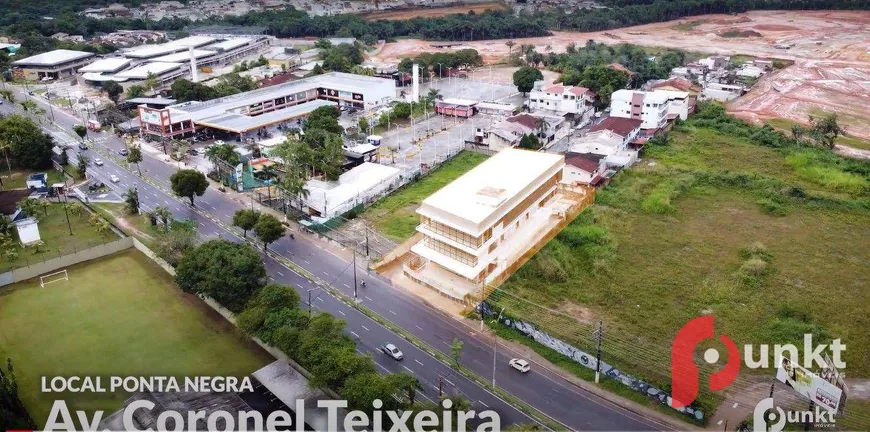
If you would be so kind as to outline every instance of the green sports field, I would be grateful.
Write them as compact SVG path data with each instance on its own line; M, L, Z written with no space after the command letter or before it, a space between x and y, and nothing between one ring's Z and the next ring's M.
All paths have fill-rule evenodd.
M39 288L38 279L0 288L0 359L12 358L22 399L36 422L43 425L54 400L64 399L72 409L106 410L105 416L120 408L128 394L40 394L40 377L67 376L245 376L270 362L273 358L237 333L233 326L195 297L182 293L166 272L136 250L127 251L68 268L69 281L61 281Z

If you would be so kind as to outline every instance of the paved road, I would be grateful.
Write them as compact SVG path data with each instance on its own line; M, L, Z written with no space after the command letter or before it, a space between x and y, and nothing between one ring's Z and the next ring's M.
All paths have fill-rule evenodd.
M482 376L495 379L498 386L574 430L651 430L672 429L669 425L619 406L595 394L577 387L540 365L533 366L532 371L523 375L509 369L508 360L519 355L500 345L494 349L493 339L471 330L451 317L427 306L414 296L393 287L383 278L360 267L357 276L367 282L367 287L359 289L359 300L371 310L414 335L435 349L449 355L451 341L455 338L465 342L460 361L467 367ZM358 341L358 349L364 353L370 353L382 370L391 372L410 371L420 379L427 391L424 397L436 399L439 379L448 394L460 392L473 402L476 409L494 409L500 414L504 424L531 422L527 416L441 362L410 344L336 297L317 289L312 292L312 306L346 320L348 332ZM221 238L239 242L243 240L225 227L231 224L232 214L242 206L214 188L209 188L204 196L197 198L197 209L192 208L168 194L168 178L175 169L146 153L141 168L146 176L156 179L161 188L156 188L108 159L104 167L92 170L97 177L103 179L110 174L117 174L122 181L111 186L120 189L138 183L141 201L146 208L156 205L168 206L177 218L194 218L204 239ZM349 261L323 248L318 242L298 236L295 240L286 237L269 246L272 253L286 258L349 296L353 295L353 272ZM313 283L269 257L264 256L264 261L271 277L279 282L296 287L306 300ZM396 344L406 355L401 364L391 360L377 350L377 346L388 342ZM123 148L123 142L103 132L95 135L100 144L113 151ZM56 120L63 132L70 131L77 120L55 110Z

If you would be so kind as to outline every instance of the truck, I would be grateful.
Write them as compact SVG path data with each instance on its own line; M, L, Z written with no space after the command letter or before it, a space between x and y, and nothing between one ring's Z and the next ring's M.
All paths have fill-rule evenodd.
M88 120L87 124L87 128L92 131L100 131L101 129L101 123L97 120Z

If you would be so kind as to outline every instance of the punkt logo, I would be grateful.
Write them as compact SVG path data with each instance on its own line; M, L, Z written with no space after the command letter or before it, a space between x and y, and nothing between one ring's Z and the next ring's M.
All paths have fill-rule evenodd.
M754 409L753 414L753 432L778 432L782 431L787 423L810 423L816 428L834 428L835 422L833 415L829 412L816 407L814 411L807 410L801 411L785 411L779 407L774 407L774 402L773 398L765 398L758 403Z
M708 315L693 319L684 325L678 332L672 344L672 407L681 408L693 403L699 392L699 371L694 359L694 349L703 341L715 337L713 316ZM798 348L792 344L774 345L772 351L769 345L763 344L757 345L757 359L754 353L756 346L748 344L743 347L744 355L743 363L750 369L776 367L782 363L784 359L794 359L794 363L800 363L801 357ZM803 367L812 371L815 367L824 368L828 366L822 355L825 350L830 349L833 366L839 369L845 368L845 364L841 359L841 354L847 348L837 338L829 344L813 344L812 334L804 334ZM711 391L720 391L734 382L741 368L740 352L735 342L727 335L719 335L719 340L727 349L727 361L722 369L710 375L709 386ZM709 365L719 361L719 352L714 348L709 348L704 353L703 358ZM769 363L771 350L775 361Z

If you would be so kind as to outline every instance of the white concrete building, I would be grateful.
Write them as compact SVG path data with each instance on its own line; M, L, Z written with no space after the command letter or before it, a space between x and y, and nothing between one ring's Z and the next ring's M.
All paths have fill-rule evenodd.
M424 235L423 239L411 248L412 252L425 261L424 265L433 276L431 280L436 279L447 283L431 282L432 287L453 298L461 300L467 295L476 294L473 287L488 283L515 262L534 245L534 236L552 215L552 209L545 204L555 196L563 174L564 159L562 155L516 149L505 149L425 199L417 211L422 219L416 230ZM449 284L450 279L455 279L457 284Z
M659 129L665 126L668 119L669 103L667 94L662 92L649 92L626 90L618 90L611 95L610 116L615 117L639 119L643 121L641 128L646 130L653 129Z
M537 81L529 95L529 108L532 110L544 110L572 114L574 118L575 123L582 123L590 118L594 112L593 104L594 100L594 93L590 90L584 87L556 85L545 85L543 81Z
M737 77L758 78L765 74L766 72L765 70L759 67L753 66L746 66L746 65L736 72Z
M682 91L662 90L654 90L654 93L661 93L667 95L668 115L668 119L671 120L677 118L684 120L688 119L689 114L693 112L694 107L693 100L689 92Z
M78 69L94 61L95 55L89 52L77 51L63 49L59 49L32 56L12 62L13 73L13 77L27 80L58 79L74 75Z

